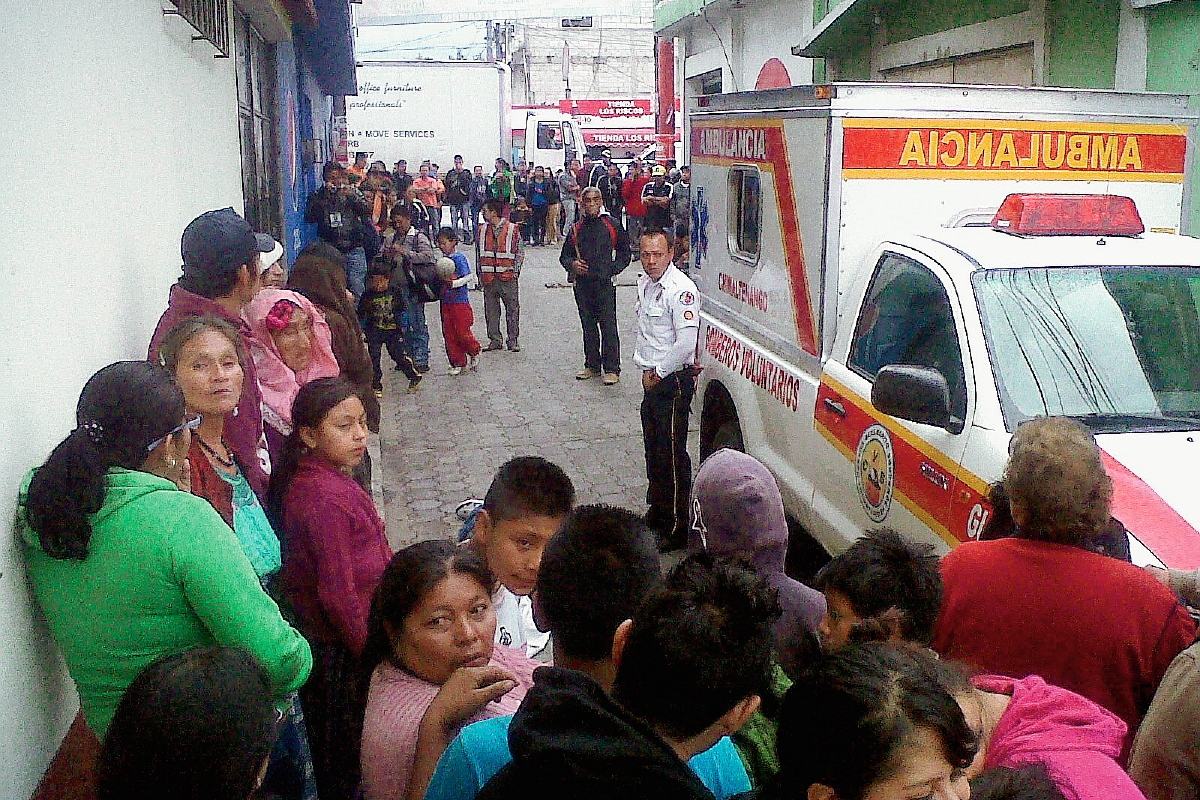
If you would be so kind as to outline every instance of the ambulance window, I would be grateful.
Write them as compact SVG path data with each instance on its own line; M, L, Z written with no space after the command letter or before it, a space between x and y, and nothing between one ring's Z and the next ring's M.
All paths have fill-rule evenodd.
M537 145L538 149L562 149L563 145L561 137L562 136L560 123L539 122L537 126Z
M960 419L966 419L966 391L962 359L949 298L941 281L925 267L910 259L894 254L885 254L878 265L860 315L851 347L849 367L871 381L882 367L895 364L905 364L936 368L946 377L951 397L951 414Z
M729 173L728 243L731 254L752 263L757 262L760 246L761 204L761 184L758 168L745 166L734 166Z

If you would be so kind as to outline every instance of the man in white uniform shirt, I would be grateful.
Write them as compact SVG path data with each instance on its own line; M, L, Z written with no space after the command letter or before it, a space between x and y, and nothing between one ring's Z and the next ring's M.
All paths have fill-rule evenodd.
M699 294L693 281L671 263L672 250L667 234L661 230L648 230L641 237L643 275L639 277L637 310L638 334L634 360L641 369L644 392L641 414L648 481L646 523L660 535L660 550L680 549L686 545L691 484L691 464L686 445L690 407L695 388L695 363L699 324Z

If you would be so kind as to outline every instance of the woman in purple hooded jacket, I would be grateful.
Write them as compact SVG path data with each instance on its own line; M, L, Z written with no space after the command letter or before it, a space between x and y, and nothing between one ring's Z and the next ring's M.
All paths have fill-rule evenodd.
M731 449L722 449L708 457L700 467L693 490L692 523L688 545L689 551L703 550L716 554L736 555L748 560L757 571L765 576L776 590L783 613L774 626L777 661L789 676L797 675L813 652L814 636L826 610L826 601L822 593L786 575L784 571L788 544L788 527L781 495L774 478L764 465L749 455Z

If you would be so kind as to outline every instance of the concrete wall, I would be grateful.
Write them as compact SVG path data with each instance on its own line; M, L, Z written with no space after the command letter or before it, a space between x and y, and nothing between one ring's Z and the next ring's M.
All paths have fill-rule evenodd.
M0 519L11 520L18 483L74 425L74 407L83 382L98 368L115 360L144 357L147 341L180 268L179 239L183 226L200 211L228 205L243 208L233 60L214 58L211 44L191 41L193 31L178 17L163 17L159 0L45 0L35 3L5 3L6 44L0 51L0 86L6 107L0 123L0 171L6 179L0 210L0 296L5 304L0 326ZM19 550L6 523L0 546L0 797L21 799L30 795L73 715L76 699L57 655L31 603Z

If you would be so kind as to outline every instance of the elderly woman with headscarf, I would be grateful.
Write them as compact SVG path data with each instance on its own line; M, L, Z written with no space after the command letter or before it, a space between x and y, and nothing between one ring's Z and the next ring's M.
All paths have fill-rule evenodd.
M311 300L295 291L280 289L265 289L257 294L242 313L254 336L251 350L263 399L264 420L273 463L292 428L291 415L292 404L301 386L316 378L339 376L340 369L332 348L332 333L324 314Z
M373 370L352 296L347 290L345 276L345 258L337 249L326 243L318 241L307 246L297 257L289 277L288 287L304 295L321 310L330 329L332 350L342 375L354 385L365 409L369 431L378 434L380 423L380 406L373 390ZM365 458L356 473L356 479L370 491L370 460Z

